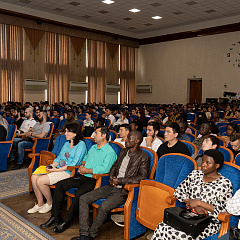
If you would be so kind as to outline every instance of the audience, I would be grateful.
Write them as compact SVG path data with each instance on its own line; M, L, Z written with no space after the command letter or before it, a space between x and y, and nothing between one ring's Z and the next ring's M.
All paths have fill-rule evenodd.
M130 131L131 133L131 126L128 124L122 124L119 129L119 135L120 137L115 139L114 142L117 142L121 144L125 147L125 142L129 133Z
M230 145L232 146L228 147L233 153L234 155L234 159L239 152L240 154L240 133L238 132L235 133L233 133L230 137Z
M180 128L180 131L178 136L178 140L183 140L191 142L191 140L187 134L186 135L186 131L188 127L188 125L186 121L180 121L178 124Z
M236 123L232 122L228 124L227 127L226 132L227 136L221 136L221 139L222 137L225 141L227 147L230 141L230 136L234 133L239 132L239 127Z
M107 119L111 121L111 125L113 125L116 121L115 117L112 115L112 109L110 107L106 107L105 112L106 116L105 119Z

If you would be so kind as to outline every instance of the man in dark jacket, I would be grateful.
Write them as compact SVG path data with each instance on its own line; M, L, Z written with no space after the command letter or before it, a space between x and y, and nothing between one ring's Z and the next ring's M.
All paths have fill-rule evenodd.
M148 177L150 162L148 155L140 149L139 145L141 144L143 138L141 133L137 131L133 131L129 133L126 142L126 148L121 151L116 161L112 167L109 174L109 185L102 187L85 194L80 197L79 202L79 211L80 237L75 237L71 240L86 240L91 239L97 236L99 228L104 222L110 210L115 208L124 203L125 203L127 196L128 192L124 188L124 184L138 183L142 180ZM97 215L91 227L89 229L89 205L99 199L106 199L102 203L98 209Z

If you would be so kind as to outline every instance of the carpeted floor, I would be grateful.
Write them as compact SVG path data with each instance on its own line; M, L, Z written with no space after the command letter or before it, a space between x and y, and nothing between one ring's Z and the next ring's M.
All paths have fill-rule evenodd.
M23 218L19 215L11 210L7 207L1 203L0 204L0 239L9 240L7 239L16 240L51 240L55 239L53 238L49 235Z
M0 199L11 197L29 192L28 185L28 175L27 168L26 168L18 170L3 172L0 173Z

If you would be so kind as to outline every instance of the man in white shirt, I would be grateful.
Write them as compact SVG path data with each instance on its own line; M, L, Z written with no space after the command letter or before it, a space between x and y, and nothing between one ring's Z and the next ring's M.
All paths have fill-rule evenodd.
M25 114L26 120L24 120L20 128L20 130L19 128L21 134L29 131L29 129L33 127L36 123L35 119L33 117L33 113L34 109L31 107L25 109Z
M121 144L125 147L125 142L129 133L131 130L131 126L128 124L123 124L120 126L119 133L120 138L117 138L113 141L116 142L117 142Z
M116 121L115 117L112 115L112 111L111 111L110 107L107 107L105 111L106 116L105 119L109 119L111 121L111 125L115 123Z
M147 137L144 137L142 144L140 146L146 147L151 149L157 152L157 151L159 147L163 142L157 137L158 132L160 128L160 127L159 123L155 122L149 122L147 126Z

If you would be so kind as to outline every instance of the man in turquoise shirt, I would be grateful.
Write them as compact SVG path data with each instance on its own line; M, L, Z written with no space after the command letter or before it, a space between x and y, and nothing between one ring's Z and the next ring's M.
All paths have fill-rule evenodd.
M70 225L73 220L75 215L78 214L79 204L79 200L80 196L88 192L93 190L95 186L96 180L92 178L92 174L100 174L109 173L110 170L117 158L117 155L108 142L110 134L108 128L103 125L95 130L94 137L97 144L93 145L86 156L85 156L79 169L80 176L68 178L57 183L54 194L52 208L52 215L48 221L40 225L41 228L47 228L56 225L58 225L53 228L53 232L60 233L66 230ZM72 188L77 188L71 207L70 207L64 220L62 221L61 217L62 211L62 206L65 196L65 192Z

